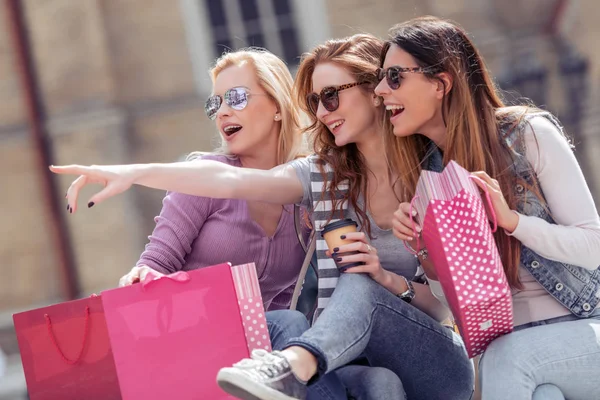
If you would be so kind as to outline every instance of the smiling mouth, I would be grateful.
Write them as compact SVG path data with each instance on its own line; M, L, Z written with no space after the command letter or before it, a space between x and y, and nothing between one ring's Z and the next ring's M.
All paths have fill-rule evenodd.
M242 129L242 126L238 125L228 125L230 126L226 126L223 130L224 134L229 137L236 133Z
M340 120L333 123L334 124L329 125L329 129L333 132L334 131L342 125L346 121L344 120Z
M390 105L386 107L386 111L387 110L391 112L391 116L394 117L400 114L404 111L404 106L392 105Z

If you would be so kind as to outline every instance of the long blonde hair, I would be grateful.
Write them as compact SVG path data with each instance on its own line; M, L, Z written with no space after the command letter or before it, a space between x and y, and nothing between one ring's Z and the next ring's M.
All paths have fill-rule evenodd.
M230 66L239 66L247 63L253 67L261 87L277 105L281 116L276 158L278 165L290 161L303 155L302 134L300 127L302 122L302 114L292 103L293 79L287 65L278 57L263 48L250 47L241 49L223 54L209 71L213 85L221 72ZM214 150L214 153L231 155L223 142L220 147ZM188 159L206 153L195 153L189 154Z

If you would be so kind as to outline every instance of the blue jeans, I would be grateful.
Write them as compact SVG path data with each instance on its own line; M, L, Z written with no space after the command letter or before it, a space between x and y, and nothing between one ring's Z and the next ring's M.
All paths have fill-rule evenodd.
M347 394L358 400L406 400L400 379L392 372L384 368L371 367L360 365L348 365L327 374L317 382L308 387L308 400L347 400ZM310 328L306 317L298 311L279 310L266 312L267 323L271 339L273 350L282 350L286 345L289 339L299 336Z
M434 400L441 399L466 400L471 398L474 385L474 370L459 336L424 313L396 296L366 275L360 274L342 274L328 305L311 329L299 337L288 342L288 346L300 346L314 354L318 361L318 375L322 376L329 372L347 364L364 353L371 365L389 369L399 377L408 399L423 399Z
M594 376L600 369L600 310L596 310L588 319L582 319L569 315L519 326L511 333L501 337L492 342L483 355L479 365L483 400L506 399L563 400L600 399L600 385Z
M402 383L396 374L386 368L365 366L361 365L347 365L338 369L334 372L346 387L349 395L356 400L407 400ZM320 380L313 385L314 386L319 384Z

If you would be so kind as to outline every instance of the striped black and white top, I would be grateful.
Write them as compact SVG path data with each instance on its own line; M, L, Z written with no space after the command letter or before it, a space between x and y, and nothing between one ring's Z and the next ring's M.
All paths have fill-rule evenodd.
M294 168L296 173L304 188L304 194L301 204L311 211L311 219L316 231L320 232L331 216L331 222L344 218L350 218L359 223L358 230L363 229L352 206L341 201L337 201L337 209L333 210L328 186L323 196L324 178L319 168L320 161L316 155L306 158L295 160L290 163ZM371 226L372 239L371 243L377 250L383 268L411 279L416 276L418 264L417 259L407 251L401 241L394 236L391 229L380 229L367 212ZM318 232L316 247L318 263L318 298L316 316L326 307L339 279L340 274L333 259L327 256L325 252L328 248L324 240ZM348 189L348 184L339 184L335 195L337 199L343 199ZM333 171L329 165L325 165L326 181L331 182ZM359 198L359 205L364 204Z

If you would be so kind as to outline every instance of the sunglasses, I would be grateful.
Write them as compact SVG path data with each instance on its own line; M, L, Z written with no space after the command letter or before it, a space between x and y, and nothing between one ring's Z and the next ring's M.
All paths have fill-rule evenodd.
M330 86L323 88L319 94L315 93L311 93L307 95L306 99L308 107L312 114L316 116L317 111L320 101L326 110L332 112L338 109L339 105L339 92L348 89L370 82L364 81L362 82L357 82L336 86Z
M224 101L231 109L238 111L242 110L246 107L251 96L258 95L267 95L264 93L249 93L249 89L244 87L236 87L229 89L225 92L223 97L216 95L210 96L205 103L205 113L210 120L214 120L223 102Z
M398 89L401 85L402 78L401 73L420 73L425 74L438 72L436 68L430 67L408 67L392 66L386 69L382 68L378 68L377 72L377 76L379 83L385 78L389 87L393 90Z

